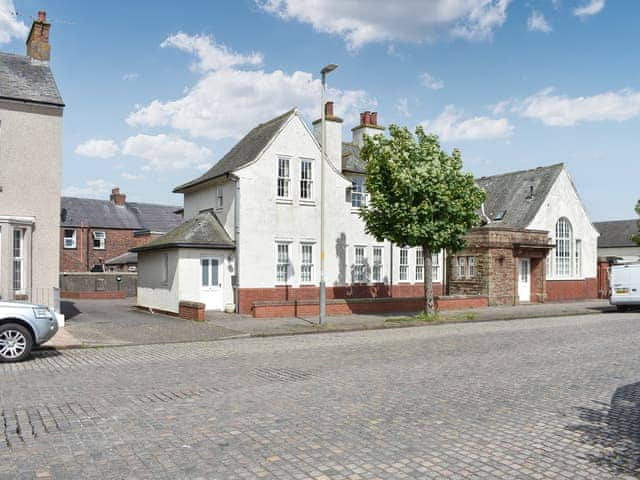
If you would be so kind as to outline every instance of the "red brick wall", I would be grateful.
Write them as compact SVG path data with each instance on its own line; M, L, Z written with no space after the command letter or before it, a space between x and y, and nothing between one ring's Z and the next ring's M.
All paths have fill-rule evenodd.
M122 299L126 298L126 291L105 291L85 292L81 292L61 291L60 294L61 298L82 299Z
M405 297L401 298L384 298L368 301L360 299L348 300L329 300L327 306L327 315L347 315L351 314L415 312L423 309L424 303L422 297ZM317 301L300 301L300 303L295 302L266 304L258 304L250 311L255 318L308 316L315 316L319 314L319 306ZM437 308L441 310L447 310L467 308L478 308L488 306L488 298L484 296L474 296L472 297L443 297L436 300Z
M60 272L84 272L89 271L92 266L106 261L127 252L130 248L146 244L152 240L152 235L134 236L134 230L115 229L91 228L80 227L76 228L76 248L70 249L64 248L64 232L65 228L61 227L60 232L60 244L61 248L60 263ZM104 231L106 236L105 246L105 250L97 250L93 248L93 238L92 231Z
M317 300L319 296L319 287L290 287L281 286L270 288L239 288L239 309L241 314L251 314L253 303L257 301L281 301L304 300ZM423 293L423 284L407 284L393 285L391 293L389 286L384 284L360 285L333 287L327 287L327 299L388 298L392 296L401 298L410 297L421 297ZM442 286L438 282L434 287L434 295L442 295Z
M609 272L609 266L608 262L599 262L597 272L597 280L598 298L602 298L605 299L610 297Z
M546 280L546 301L582 300L587 299L593 299L598 298L597 286L597 282L596 278L589 278L582 280Z

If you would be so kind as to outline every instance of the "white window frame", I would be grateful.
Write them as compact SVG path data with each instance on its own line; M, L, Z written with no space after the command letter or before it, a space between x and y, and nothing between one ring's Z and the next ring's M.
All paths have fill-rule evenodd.
M464 256L458 256L457 259L457 272L458 278L462 279L466 278L466 257Z
M285 156L278 156L276 163L276 198L280 200L292 200L291 177L291 164L292 158ZM280 168L281 162L286 162L287 167L285 172ZM281 187L281 181L282 183L282 190ZM281 195L281 191L284 193Z
M417 247L415 251L415 282L424 282L424 256L422 247Z
M314 252L314 244L310 242L301 242L300 247L300 283L306 285L315 283ZM305 254L305 248L310 250L308 254Z
M290 249L291 245L291 241L276 241L275 256L275 279L276 285L290 285L292 274L291 253ZM286 259L283 261L283 257L280 254L281 247L286 247ZM280 276L282 271L284 271L284 278ZM284 265L284 270L281 269Z
M468 256L467 259L467 266L468 272L467 278L473 279L476 275L476 257L474 256Z
M63 248L66 249L73 249L77 248L77 240L76 242L77 234L77 230L75 229L63 229ZM71 237L67 237L67 232L72 232L72 233ZM70 242L66 241L70 240Z
M573 231L571 223L566 217L560 217L556 223L555 228L556 247L554 256L555 262L555 276L558 278L568 278L572 277L572 265L574 261L572 253L573 241Z
M223 186L219 184L216 188L216 209L218 210L222 210L224 206L224 193Z
M16 228L13 230L12 247L12 290L15 292L24 292L25 280L24 276L25 272L24 264L25 262L24 253L25 229Z
M440 252L437 253L433 254L432 255L432 281L435 282L440 282L441 280L440 276L441 272L440 257Z
M401 247L399 254L399 282L409 282L409 251L408 247Z
M106 248L106 232L102 231L94 231L92 232L93 244L93 249L96 250L105 250ZM96 240L99 241L99 246L96 246Z
M353 247L353 258L352 279L352 283L367 283L366 260L366 247L364 246L358 245ZM357 254L361 251L361 255Z
M309 158L301 158L299 163L300 167L299 184L299 197L301 201L306 202L314 202L314 188L313 184L314 164L314 160ZM305 169L305 165L308 165L308 175L306 178L304 175ZM306 196L303 196L303 192L307 191L306 192Z
M373 246L371 258L372 258L372 282L379 283L383 282L384 274L384 246ZM378 252L378 254L375 253Z
M366 191L365 178L363 177L355 176L351 178L351 205L352 209L359 209L366 206Z

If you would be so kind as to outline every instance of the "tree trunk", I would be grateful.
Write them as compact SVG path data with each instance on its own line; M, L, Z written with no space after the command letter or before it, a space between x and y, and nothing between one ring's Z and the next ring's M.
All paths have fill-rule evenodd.
M435 309L433 292L432 273L432 256L430 248L425 245L422 249L424 259L423 263L424 272L423 276L424 280L424 310L427 315L431 315L435 313Z

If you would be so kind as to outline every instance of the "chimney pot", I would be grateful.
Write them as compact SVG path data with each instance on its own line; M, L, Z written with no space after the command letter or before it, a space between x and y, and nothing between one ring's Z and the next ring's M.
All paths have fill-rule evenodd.
M364 120L363 125L370 125L371 123L371 112L369 111L365 111L364 114Z
M361 114L360 112L360 125L364 125L364 115L365 115L363 111Z
M42 10L40 11L38 11L38 21L44 23L46 22L46 11Z
M377 126L377 112L371 112L371 125Z
M325 104L325 116L328 117L333 117L334 115L334 109L333 111L334 102L330 101L327 101Z
M119 187L112 188L112 192L110 196L110 201L114 203L116 205L121 205L121 206L125 205L126 201L126 195L120 192L120 191Z

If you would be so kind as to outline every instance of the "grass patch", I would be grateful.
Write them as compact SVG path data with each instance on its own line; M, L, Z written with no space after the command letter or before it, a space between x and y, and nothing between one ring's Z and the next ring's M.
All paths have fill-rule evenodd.
M412 316L394 317L389 318L385 320L385 324L394 324L417 323L434 323L440 321L441 317L437 314L427 314L423 312Z

